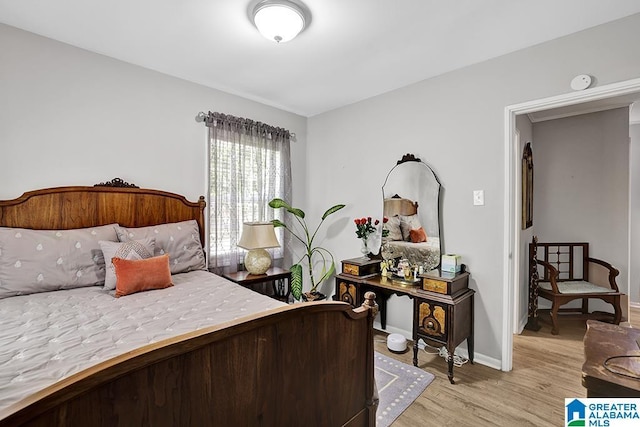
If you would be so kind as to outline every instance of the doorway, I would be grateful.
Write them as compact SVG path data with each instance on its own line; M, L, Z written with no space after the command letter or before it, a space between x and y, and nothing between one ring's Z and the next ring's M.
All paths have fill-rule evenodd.
M522 239L520 225L519 169L521 152L519 139L516 133L516 115L527 114L553 109L560 109L590 102L609 100L636 94L640 94L640 78L595 88L509 106L505 108L505 177L505 224L503 250L505 265L503 273L503 324L502 347L502 371L508 371L512 370L513 356L513 336L517 314L514 301L516 290L520 283L523 265L521 260L525 254L522 250ZM628 295L628 282L621 286Z

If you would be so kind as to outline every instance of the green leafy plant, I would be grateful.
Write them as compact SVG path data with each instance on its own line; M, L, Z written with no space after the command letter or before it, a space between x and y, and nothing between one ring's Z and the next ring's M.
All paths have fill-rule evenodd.
M289 227L283 222L277 219L272 220L274 227L283 227L305 246L305 254L290 269L292 274L291 283L291 290L292 294L297 301L301 298L303 284L301 263L306 257L308 264L309 277L311 282L310 293L316 293L319 285L333 274L335 270L335 264L333 255L327 249L317 246L313 246L313 242L320 227L327 217L345 207L345 204L339 204L330 208L323 214L320 222L313 232L311 233L306 223L304 211L298 208L293 207L285 201L276 197L268 203L270 207L276 209L284 208L288 212L296 219L302 230L293 229ZM322 267L318 281L314 275L314 262L318 261Z

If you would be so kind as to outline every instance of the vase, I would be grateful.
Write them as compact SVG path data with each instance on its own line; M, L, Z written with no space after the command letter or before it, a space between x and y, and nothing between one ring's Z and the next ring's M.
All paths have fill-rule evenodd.
M368 240L365 236L365 238L361 238L362 248L361 246L361 251L363 255L363 258L369 259L368 255L370 252L370 250L368 246Z
M380 253L382 257L384 260L388 260L394 258L393 255L394 252L393 249L388 243L386 239L383 239L382 245L381 246Z

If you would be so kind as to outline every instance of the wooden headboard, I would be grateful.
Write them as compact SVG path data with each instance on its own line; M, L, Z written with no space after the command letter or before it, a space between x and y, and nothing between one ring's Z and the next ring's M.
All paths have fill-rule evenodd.
M184 196L159 190L140 189L117 178L109 182L92 186L74 186L49 188L27 192L13 200L0 200L0 226L36 229L67 229L82 228L117 223L126 227L140 227L195 219L199 225L201 244L205 243L204 210L206 203L202 195L197 202L190 202Z
M394 197L384 199L383 215L386 217L392 217L398 215L412 215L417 214L418 207L418 203L401 197L397 195L393 196Z

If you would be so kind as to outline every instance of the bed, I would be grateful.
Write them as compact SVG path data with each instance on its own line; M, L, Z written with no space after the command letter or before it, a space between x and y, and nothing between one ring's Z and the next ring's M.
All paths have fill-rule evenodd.
M440 259L440 241L439 234L430 231L429 224L418 216L418 202L395 195L396 196L384 199L384 216L389 219L385 227L390 231L382 247L385 258L402 259L407 259L411 265L423 265L424 269L428 271L438 266Z
M243 288L198 266L174 274L172 262L168 261L172 286L114 297L120 290L120 273L115 291L99 285L31 292L16 290L1 263L14 262L6 236L25 242L31 233L49 233L63 239L80 229L94 235L116 224L132 236L144 229L164 237L164 227L176 228L175 224L194 224L189 240L204 242L204 197L194 203L179 195L157 190L141 189L117 179L97 186L58 187L28 192L16 199L0 201L0 283L0 352L0 427L8 426L225 425L289 425L374 426L376 405L373 360L373 319L377 311L374 294L369 293L363 306L354 310L340 301L287 305ZM174 254L160 254L132 264L163 258L174 259L183 255L174 248ZM51 274L38 274L33 286L48 281ZM184 244L185 254L194 246ZM91 251L93 262L101 257ZM77 278L91 278L89 272ZM19 268L29 266L24 259Z

